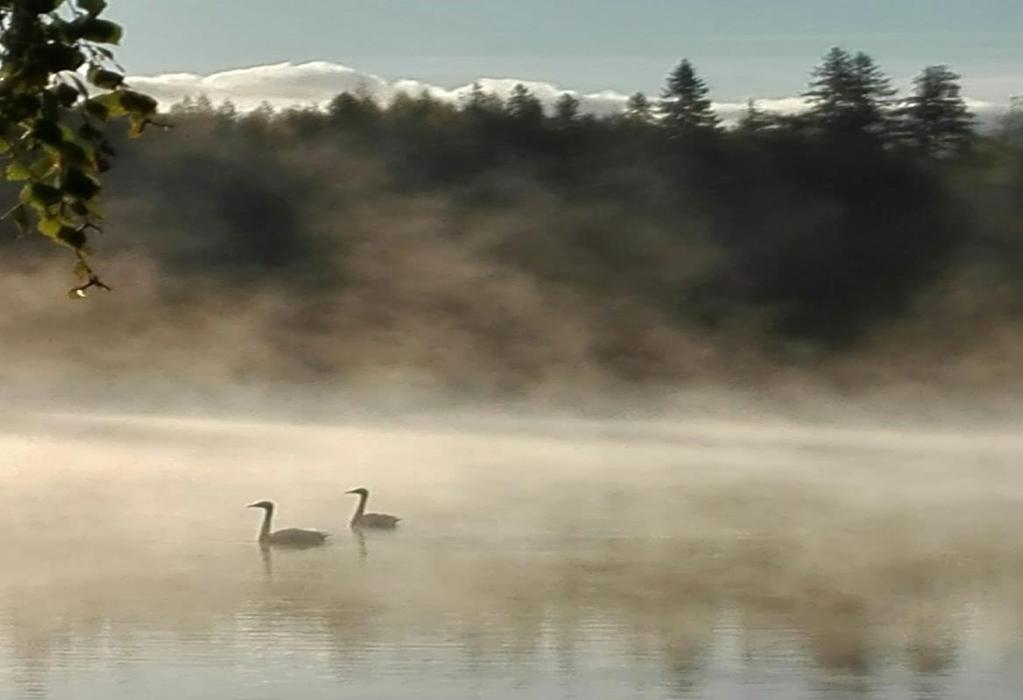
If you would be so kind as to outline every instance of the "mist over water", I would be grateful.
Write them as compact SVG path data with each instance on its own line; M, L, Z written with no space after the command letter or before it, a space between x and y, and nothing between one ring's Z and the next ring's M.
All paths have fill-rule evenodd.
M0 580L0 700L424 698L1017 698L1023 685L1023 487L1019 392L1023 363L1023 111L976 130L953 67L927 65L912 84L895 91L878 58L836 45L806 75L805 110L785 115L750 103L739 121L718 124L713 89L688 57L669 70L661 97L632 94L623 113L589 114L577 96L516 86L502 98L477 85L455 101L397 91L386 105L361 88L316 105L246 110L191 97L157 115L144 96L122 92L86 102L42 78L86 55L60 42L120 37L119 27L95 21L105 2L80 0L65 23L40 3L2 3L4 133L11 220L35 211L41 236L0 235ZM396 532L356 534L348 526L357 486L371 490L370 509L402 518ZM75 256L46 239L53 234L94 266L87 299L65 300ZM323 537L294 527L331 531L327 546L298 551L260 546ZM245 505L275 501L277 538L259 529L262 513ZM82 79L123 91L119 75L88 65ZM113 123L124 110L145 138L133 140ZM110 116L112 131L93 159L93 131ZM90 172L103 171L102 211Z
M1023 682L1023 554L1018 537L1023 492L1017 462L1023 443L1017 432L842 427L742 420L583 420L516 415L471 421L446 418L341 419L317 422L79 414L8 414L0 441L0 525L7 533L0 558L0 698L237 698L570 697L729 698L858 697L1011 698ZM276 527L310 527L335 533L330 545L316 550L263 552L255 541L260 515L242 506L265 497L279 503ZM346 525L355 501L343 492L358 485L371 488L370 508L403 517L399 532L353 536Z

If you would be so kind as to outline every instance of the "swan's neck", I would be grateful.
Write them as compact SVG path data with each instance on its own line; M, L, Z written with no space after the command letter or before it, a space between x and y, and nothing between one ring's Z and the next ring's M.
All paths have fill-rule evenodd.
M273 508L264 508L265 513L259 535L259 540L262 541L269 538L271 530L271 522L273 514Z
M359 493L359 501L354 514L351 520L352 524L356 523L363 515L365 511L368 498L368 493Z

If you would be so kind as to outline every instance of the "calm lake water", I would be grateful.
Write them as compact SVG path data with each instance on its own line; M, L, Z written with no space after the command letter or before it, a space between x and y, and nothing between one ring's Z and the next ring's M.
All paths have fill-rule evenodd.
M107 699L167 698L271 700L361 698L1018 698L1023 691L1023 438L1010 434L961 434L689 422L415 421L317 426L151 418L8 416L0 441L0 645L0 698ZM278 502L277 527L305 526L334 532L331 545L314 550L262 552L254 541L261 513L242 506L264 498ZM371 488L370 508L404 517L399 532L355 537L346 528L356 485Z

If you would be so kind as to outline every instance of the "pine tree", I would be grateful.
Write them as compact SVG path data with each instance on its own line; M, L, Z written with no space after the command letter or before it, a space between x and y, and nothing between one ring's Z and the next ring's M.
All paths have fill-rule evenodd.
M859 51L852 59L854 95L858 109L857 113L865 129L875 128L881 130L890 126L891 110L896 90L892 88L890 80L870 56Z
M214 107L212 102L206 93L200 93L194 102L193 109L193 114L210 115L214 113Z
M493 93L485 90L480 83L476 82L468 93L461 98L461 119L465 126L466 132L472 142L478 144L482 152L486 150L482 144L489 143L496 138L496 134L504 128L506 119L504 105L500 97Z
M578 121L580 110L580 100L570 93L565 93L560 96L555 105L553 118L556 125L563 128L573 125Z
M895 91L891 88L890 81L869 55L862 52L852 55L844 49L834 47L825 57L821 65L815 69L808 91L802 95L811 103L808 117L811 124L832 135L847 136L868 134L883 137L889 134L891 123L890 108Z
M914 80L915 92L904 101L904 107L900 111L902 135L911 146L930 156L945 157L963 152L973 138L973 118L961 96L959 82L960 76L951 71L946 65L927 66Z
M231 121L237 118L238 112L236 105L229 99L224 99L216 109L216 116L224 120Z
M540 123L543 119L544 115L542 103L529 90L525 85L520 83L515 85L507 104L508 114L514 119L521 122L533 124Z
M468 115L473 117L492 116L501 113L504 107L501 99L495 94L485 91L479 82L474 82L469 93L463 100L463 111Z
M240 118L239 123L244 130L251 136L262 138L266 137L272 124L275 114L274 108L268 101L264 100L255 108Z
M229 99L225 99L215 108L214 117L214 123L217 129L222 133L226 133L233 129L237 122L238 112L236 105Z
M660 109L663 116L663 124L673 136L685 136L716 131L719 126L719 121L708 97L709 90L705 82L697 76L691 62L683 59L669 76L666 87L662 94Z
M381 110L374 100L368 96L359 96L346 91L335 97L328 105L328 113L334 125L340 128L358 131L364 131L372 127L380 120Z
M263 100L250 114L255 117L268 122L273 118L275 111L269 101Z
M745 112L738 122L738 130L743 132L750 133L760 132L775 126L776 122L771 115L757 107L755 100L749 99L747 102L747 107Z
M637 92L630 97L627 102L624 113L625 119L631 122L641 124L652 124L654 120L653 108L647 97L641 92Z
M172 105L170 109L170 114L177 116L184 114L189 114L193 112L194 108L193 100L190 95L185 95L180 101Z

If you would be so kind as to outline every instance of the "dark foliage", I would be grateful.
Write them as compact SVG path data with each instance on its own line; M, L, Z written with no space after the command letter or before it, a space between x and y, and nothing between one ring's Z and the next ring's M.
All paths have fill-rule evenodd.
M660 120L643 94L633 95L624 114L598 118L581 113L577 99L567 94L546 109L523 85L505 102L476 88L457 106L424 95L400 97L384 108L362 95L341 94L324 110L257 111L245 114L193 100L172 110L173 132L134 148L115 175L116 212L122 224L137 227L130 247L147 253L178 277L222 278L234 287L337 290L358 272L345 254L353 230L366 231L366 217L395 209L395 202L443 202L443 237L486 260L596 299L626 299L675 323L720 328L753 318L775 337L809 339L826 348L851 343L880 320L897 316L955 263L978 254L1017 265L1019 225L1020 146L1010 136L979 139L973 152L963 148L968 123L950 72L928 68L904 110L897 109L887 79L868 56L835 49L813 75L810 112L794 118L760 112L753 103L742 122L723 129L709 109L708 88L685 61L672 74Z

